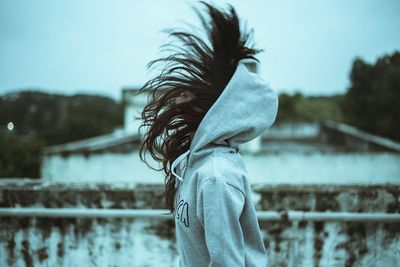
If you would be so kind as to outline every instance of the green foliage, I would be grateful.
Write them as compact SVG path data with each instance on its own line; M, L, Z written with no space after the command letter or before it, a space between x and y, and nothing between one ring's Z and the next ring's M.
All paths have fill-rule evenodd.
M42 142L36 138L30 137L18 137L12 133L0 133L0 177L21 177L38 178L40 175L40 153Z
M284 122L304 121L307 122L318 122L324 119L329 119L337 121L342 121L343 117L342 113L340 109L340 102L344 96L311 96L307 97L302 95L302 94L298 92L293 95L283 93L279 95L279 109L277 117L277 123Z
M375 64L369 64L358 58L353 63L350 77L351 81L351 85L342 104L342 108L348 117L347 122L368 132L386 136L390 138L400 140L400 106L398 102L400 98L400 52L396 52L391 55L387 55L377 60Z
M121 105L109 98L100 96L76 95L69 97L61 95L48 94L39 92L24 91L22 92L8 94L0 98L0 125L4 126L10 121L14 123L15 127L15 132L19 135L29 135L34 136L41 140L47 145L53 145L82 139L112 132L117 127L123 124L123 114Z
M294 94L296 95L291 96L287 93L283 93L279 95L279 104L277 118L277 122L288 121L294 121L300 119L298 118L298 114L296 111L296 106L297 104L303 96L299 93Z
M121 126L123 121L123 113L122 106L109 98L100 96L76 95L70 97L31 91L24 91L5 95L0 97L0 167L0 177L39 177L41 147L78 140L112 132L115 128ZM13 122L14 128L12 132L8 131L6 126L9 122Z

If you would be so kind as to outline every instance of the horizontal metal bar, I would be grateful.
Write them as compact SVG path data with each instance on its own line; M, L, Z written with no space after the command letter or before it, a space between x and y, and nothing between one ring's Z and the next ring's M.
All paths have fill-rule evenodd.
M36 217L59 218L146 218L167 219L171 219L173 215L169 214L169 210L163 209L109 209L75 208L0 208L0 217Z
M99 209L77 208L0 208L0 217L35 217L58 218L136 218L159 219L171 219L174 217L165 209ZM323 212L301 211L284 211L280 212L274 211L257 211L258 220L263 221L326 221L349 222L400 222L400 213L370 213L348 212Z
M274 212L258 211L257 214L259 220L264 221L276 221L280 220L295 221L325 221L348 222L400 222L400 214L396 213L374 213L352 212L324 212L302 211L294 211Z

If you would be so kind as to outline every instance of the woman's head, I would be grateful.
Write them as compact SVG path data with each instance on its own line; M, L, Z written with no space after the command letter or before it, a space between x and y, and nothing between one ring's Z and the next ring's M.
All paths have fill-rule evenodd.
M248 31L240 24L239 19L233 7L229 6L227 10L219 9L205 2L200 3L205 7L207 16L203 15L202 10L194 9L200 19L203 31L192 32L183 30L169 30L169 36L173 41L162 46L169 55L150 62L148 67L161 66L162 68L156 77L150 80L140 89L139 93L146 92L150 93L147 104L141 114L142 124L138 129L145 128L144 138L140 151L140 157L149 167L155 169L146 163L145 154L147 150L153 159L162 163L165 175L166 193L166 205L172 212L175 193L175 179L170 170L171 164L179 155L189 149L192 135L196 130L204 116L220 95L232 76L240 60L245 59L255 59L254 57L260 50L253 48L249 43L252 31Z

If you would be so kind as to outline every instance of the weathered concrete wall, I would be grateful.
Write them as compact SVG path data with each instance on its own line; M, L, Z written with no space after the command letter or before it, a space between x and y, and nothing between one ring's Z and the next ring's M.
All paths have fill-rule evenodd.
M0 218L0 266L177 266L173 221L118 219L66 219ZM279 222L260 222L270 260L270 266L385 266L389 267L400 266L400 225L396 223L379 223L297 222L281 221ZM163 208L163 188L159 185L133 187L121 184L116 186L102 184L94 185L74 184L76 185L44 184L26 181L21 183L0 183L0 207L52 207L125 208ZM392 185L371 186L349 185L344 186L314 185L301 186L281 185L270 186L256 185L254 189L257 210L347 211L400 213L400 188Z
M274 266L400 266L400 223L326 222L261 222L261 226L267 238L265 243ZM400 213L400 188L396 186L378 185L373 186L363 185L306 185L302 186L288 185L266 186L254 186L254 191L261 195L256 207L261 210L282 210L325 211L375 212Z
M173 226L172 221L166 221L161 224L155 220L125 219L66 219L2 218L0 234L0 266L96 266L176 266L177 257L173 237Z

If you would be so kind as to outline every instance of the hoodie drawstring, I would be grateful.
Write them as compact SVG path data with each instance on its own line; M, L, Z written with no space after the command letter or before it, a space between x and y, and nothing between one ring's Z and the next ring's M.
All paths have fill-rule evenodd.
M186 158L186 156L190 153L190 149L188 150L182 154L177 158L173 161L171 168L171 170L173 174L177 179L175 181L175 189L177 186L178 179L180 183L181 182L183 181L183 177L180 176L175 173L175 169L177 165L179 165L182 160Z

